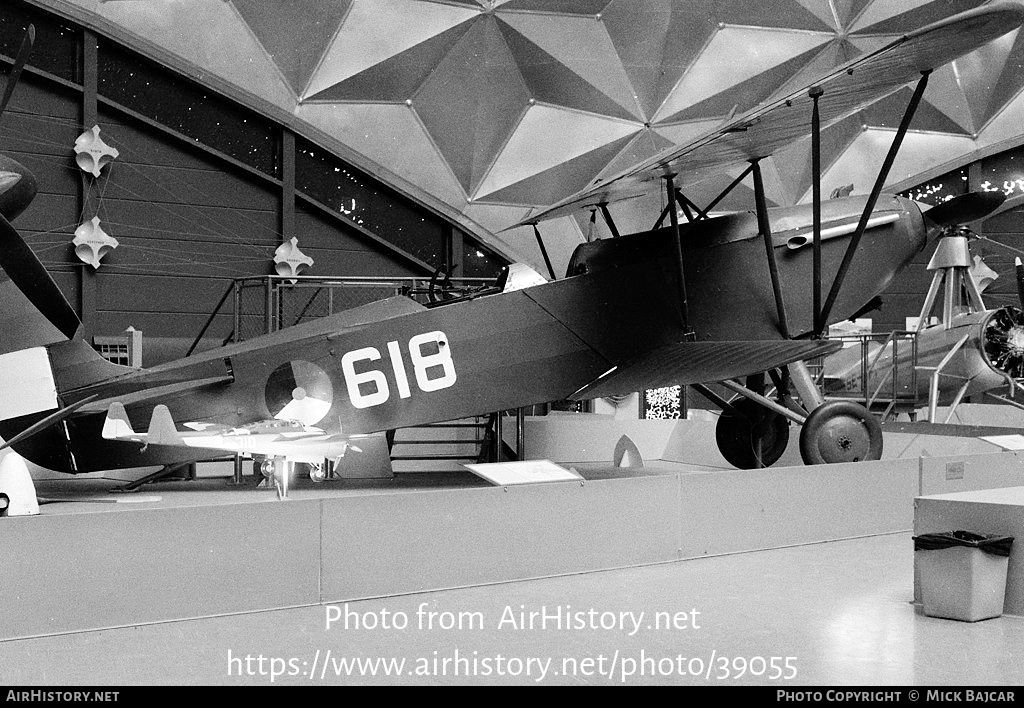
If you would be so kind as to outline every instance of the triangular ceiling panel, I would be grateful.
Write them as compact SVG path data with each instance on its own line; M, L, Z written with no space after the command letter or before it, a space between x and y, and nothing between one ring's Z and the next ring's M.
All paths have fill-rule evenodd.
M745 83L740 110L746 109L769 94L795 70L797 66L782 66L795 59L799 62L809 59L807 55L832 38L831 34L802 32L792 33L772 29L727 27L718 32L696 62L687 72L657 113L656 120L669 120L684 117L699 117L694 107L709 99ZM716 110L721 114L727 114L731 108L720 109L731 101L727 97L703 115L716 115L710 110ZM731 105L736 105L741 100L734 100Z
M850 27L851 24L858 16L873 0L831 0L830 5L834 6L840 24L840 28L844 30ZM809 1L814 2L814 0Z
M468 193L472 194L529 105L531 96L504 41L493 17L483 17L452 49L429 76L413 100L413 105L435 142ZM453 100L453 84L457 84L457 100Z
M809 61L793 73L790 78L771 94L773 98L785 96L793 91L805 88L812 82L842 64L859 55L862 52L845 38L837 38L830 41Z
M577 15L595 15L602 12L612 0L507 0L499 5L501 10L514 10Z
M748 0L716 0L713 4L709 3L709 11L714 13L716 21L732 25L758 26L813 31L834 31L834 25L831 19L825 20L821 14L813 12L796 0L773 0L769 2L752 2ZM819 2L818 5L827 5Z
M629 120L637 118L635 104L629 96L628 101L633 104L628 111L621 103L614 100L504 22L499 21L498 25L515 60L526 86L535 100ZM620 99L625 97L618 91Z
M501 14L502 20L548 55L583 79L632 115L639 117L639 108L627 75L619 61L604 24L591 18L566 18L556 23L544 14ZM521 70L526 71L523 61L517 53Z
M898 127L914 92L911 88L905 87L861 111L865 124L874 127L894 129ZM911 121L909 128L913 130L969 135L973 132L969 126L961 126L926 100L921 100Z
M986 0L874 0L866 10L859 16L851 27L851 31L859 33L884 33L888 34L909 32L954 14L985 4Z
M823 73L924 24L985 3L980 0L716 0L297 0L286 9L259 0L32 0L42 6L73 5L80 16L98 15L94 27L101 33L112 24L127 45L190 74L233 85L233 96L254 96L257 111L269 102L295 114L296 132L337 147L339 155L362 154L359 163L443 210L446 202L460 218L481 206L467 202L467 195L527 202L537 208L662 150L665 145L685 143L714 127L729 113L801 88ZM969 158L978 148L1021 143L1024 108L1024 38L1019 31L950 66L937 68L889 182L911 179L914 168L934 172ZM823 191L855 182L855 194L868 191L911 89L823 130L823 158L827 176ZM809 192L809 140L802 140L761 162L774 201L786 203ZM666 196L656 189L650 196L610 206L622 232L649 227ZM721 173L690 195L705 204L733 173ZM491 211L481 232L526 212L519 206ZM748 185L724 205L750 208Z
M984 128L979 135L978 141L979 147L986 147L1004 142L1020 143L1024 124L1024 94L1020 94L1006 105Z
M282 13L278 5L260 0L232 0L232 3L290 83L296 95L300 95L345 17L352 0L294 0L288 13Z
M978 129L985 125L998 110L1024 87L1024 72L1021 67L1024 62L1024 33L1018 29L991 42L977 51L958 59L955 63L963 93Z
M412 0L353 0L348 16L309 84L305 95L313 95L390 57L414 46L463 22L479 16L479 12L472 9L443 4L419 2Z
M360 153L386 169L449 204L460 205L465 204L465 193L446 162L438 153L412 109L405 105L383 104L350 104L338 105L308 104L297 108L295 116L347 145L358 145ZM386 175L378 175L385 181L390 181Z
M954 65L950 64L934 70L929 78L928 85L923 97L923 103L932 106L946 115L959 126L960 130L951 130L948 132L973 134L981 124L975 122L969 102L962 89L960 77ZM892 114L889 119L898 121L901 110L898 106L891 106ZM905 102L908 98L909 93L901 93Z
M874 183L880 166L892 142L894 131L869 129L863 133L825 173L822 180L823 193L827 194L833 189L851 183L855 184L855 193L867 193ZM950 155L970 153L976 145L970 137L909 133L905 137L899 153L886 180L886 184L896 184L912 176L937 167L945 163Z
M447 54L473 27L473 23L462 23L452 28L432 37L349 78L308 97L310 101L330 102L335 101L378 101L401 102L410 99Z
M631 167L674 145L674 143L656 132L648 129L636 134L620 153L603 168L597 175L597 179L605 179Z
M210 3L203 0L181 0L171 3L156 3L133 0L129 2L106 3L96 9L102 16L171 53L182 57L197 66L279 106L289 107L294 104L294 94L273 62L231 5L224 2ZM238 61L239 56L245 56L247 61ZM231 37L231 42L225 42L223 37Z
M685 70L701 51L716 29L717 23L702 4L675 2L671 0L613 0L602 14L602 20L630 80L644 114L649 121Z
M820 2L820 0L796 0L805 10L811 13L824 25L830 29L835 30L842 25L837 24L837 17L833 10L833 5L838 5L843 4L841 0L833 0L833 2Z
M571 160L576 160L612 145L611 152L601 152L593 166L593 171L584 173L578 185L566 192L563 196L573 193L587 184L591 176L605 166L624 145L619 141L626 140L642 128L638 124L609 120L586 114L539 105L535 105L529 109L474 196L479 199L495 201L492 194Z
M516 204L526 205L558 201L578 192L590 184L586 175L592 174L606 164L630 141L628 136L583 155L566 161L521 181L495 191L482 195L479 200L487 203Z

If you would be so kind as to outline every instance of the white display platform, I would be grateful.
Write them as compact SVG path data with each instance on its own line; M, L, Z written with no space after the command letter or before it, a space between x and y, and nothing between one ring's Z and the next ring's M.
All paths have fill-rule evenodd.
M988 455L894 460L855 464L754 470L690 470L676 463L650 463L642 469L579 469L585 481L492 487L469 474L374 481L351 480L319 485L297 479L286 502L267 489L233 488L220 479L162 483L145 487L141 494L160 499L136 504L69 502L43 505L39 516L0 519L0 596L5 600L1 639L317 604L617 568L911 530L914 498L920 494L1024 484L1024 453L1003 452ZM109 498L109 481L37 485L40 496L52 498L68 494Z

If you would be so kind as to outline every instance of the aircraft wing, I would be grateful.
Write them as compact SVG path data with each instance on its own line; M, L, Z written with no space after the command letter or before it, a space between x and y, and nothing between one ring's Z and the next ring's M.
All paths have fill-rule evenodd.
M328 433L321 429L290 421L270 420L249 424L241 428L199 423L184 423L189 430L179 431L167 407L161 404L154 407L150 423L146 432L136 432L132 427L123 404L115 402L109 405L101 436L106 439L139 443L145 445L160 445L223 451L251 455L282 456L294 461L316 463L343 455L348 449L359 450L350 441L366 436Z
M1024 21L1024 6L999 3L965 12L899 37L880 49L845 64L800 89L725 121L722 125L687 143L670 148L633 167L607 178L595 180L589 187L571 197L530 215L513 226L520 226L570 214L584 208L641 196L665 188L662 178L675 174L678 186L684 186L721 172L724 168L758 158L763 158L809 134L813 102L808 92L811 87L819 87L825 92L819 100L820 121L823 128L871 104L921 76L921 72L937 68L1020 26Z
M740 377L778 367L797 361L827 355L841 348L841 342L815 341L757 341L681 342L658 348L617 366L611 371L572 394L571 399L579 400L628 393L651 388L711 382Z

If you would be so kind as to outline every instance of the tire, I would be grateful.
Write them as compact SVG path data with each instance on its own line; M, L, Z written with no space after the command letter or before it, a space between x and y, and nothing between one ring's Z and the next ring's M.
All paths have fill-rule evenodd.
M732 404L737 412L724 411L720 417L716 426L716 442L719 450L728 462L739 469L756 469L772 466L785 452L789 439L789 421L783 416L748 399L742 399ZM760 443L760 456L758 452L758 443Z
M850 401L832 401L819 406L809 415L800 432L800 452L804 463L809 465L845 463L880 459L883 447L882 433L880 423L864 406Z

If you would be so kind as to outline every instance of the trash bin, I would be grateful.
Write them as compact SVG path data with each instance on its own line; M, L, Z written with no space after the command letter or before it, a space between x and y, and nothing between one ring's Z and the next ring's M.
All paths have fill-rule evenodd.
M1008 563L1013 537L978 534L966 531L954 531L946 533L933 533L914 537L915 558L918 562L920 585L924 613L929 616L973 622L1002 615L1005 595Z

